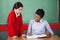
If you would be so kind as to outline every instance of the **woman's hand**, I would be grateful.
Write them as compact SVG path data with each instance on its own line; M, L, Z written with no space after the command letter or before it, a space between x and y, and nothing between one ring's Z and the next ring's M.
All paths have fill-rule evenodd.
M22 37L26 38L26 35L24 34L22 34Z
M19 38L17 36L13 36L12 39L13 40L17 40Z

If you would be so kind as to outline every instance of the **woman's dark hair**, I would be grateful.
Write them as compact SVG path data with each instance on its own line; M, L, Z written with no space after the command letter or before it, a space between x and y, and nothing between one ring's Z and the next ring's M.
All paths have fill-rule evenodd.
M37 9L36 14L38 14L42 19L45 14L43 9Z
M19 7L23 7L23 4L20 2L16 2L13 7L13 11L15 7L15 9L18 9Z

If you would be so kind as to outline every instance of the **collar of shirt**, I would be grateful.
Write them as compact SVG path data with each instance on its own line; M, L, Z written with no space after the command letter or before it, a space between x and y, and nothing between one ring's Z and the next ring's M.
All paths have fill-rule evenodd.
M40 22L43 22L43 19L41 19Z
M43 21L43 19L42 19L38 22L36 23L42 23ZM34 21L36 22L35 19Z
M20 13L17 14L16 12L15 15L16 13L16 17L20 16Z

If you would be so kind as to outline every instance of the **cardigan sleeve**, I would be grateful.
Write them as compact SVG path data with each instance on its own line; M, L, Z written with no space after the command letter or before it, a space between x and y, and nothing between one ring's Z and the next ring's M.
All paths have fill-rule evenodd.
M11 13L8 17L8 35L11 36L16 36L13 26L13 17Z
M23 34L24 34L24 30L22 18L22 14L20 14L20 33Z

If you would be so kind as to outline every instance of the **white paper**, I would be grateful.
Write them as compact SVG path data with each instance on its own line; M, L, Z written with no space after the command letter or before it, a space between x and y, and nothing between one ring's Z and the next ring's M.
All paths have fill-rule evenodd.
M42 37L46 37L48 35L43 34L41 35L36 35L28 36L27 34L27 38L35 38Z

